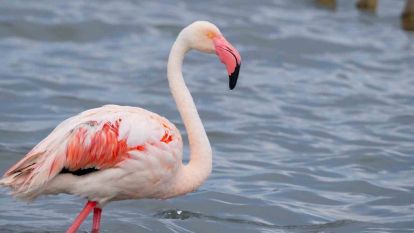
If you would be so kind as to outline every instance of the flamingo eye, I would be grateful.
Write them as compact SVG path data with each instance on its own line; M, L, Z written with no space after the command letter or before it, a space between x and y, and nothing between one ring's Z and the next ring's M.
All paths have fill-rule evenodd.
M210 39L214 39L212 38L216 37L215 33L210 31L210 32L207 33L207 37Z

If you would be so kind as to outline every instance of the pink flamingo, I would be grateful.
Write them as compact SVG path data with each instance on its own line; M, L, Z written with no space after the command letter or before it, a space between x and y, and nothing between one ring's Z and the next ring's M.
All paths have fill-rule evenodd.
M92 232L99 232L102 207L108 202L117 200L151 198L164 199L186 194L197 189L212 171L212 149L191 95L185 84L181 69L185 54L192 49L207 53L215 53L226 66L229 76L229 86L232 90L237 82L241 61L239 53L223 36L215 25L204 21L196 21L181 31L172 47L168 61L168 81L173 96L188 133L190 149L190 160L188 164L182 164L183 143L178 129L166 119L156 114L136 107L109 105L85 111L62 122L42 141L36 146L22 159L8 170L0 181L0 184L11 188L15 197L30 201L41 195L65 193L87 198L87 203L67 231L67 233L75 233L92 210L94 210Z

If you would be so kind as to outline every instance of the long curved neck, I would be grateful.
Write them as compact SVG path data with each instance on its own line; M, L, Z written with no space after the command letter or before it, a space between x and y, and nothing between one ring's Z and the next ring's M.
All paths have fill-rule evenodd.
M212 168L212 150L207 136L192 97L184 81L182 73L182 64L186 53L190 50L183 38L182 34L180 34L174 44L169 55L167 72L170 89L185 126L188 135L190 150L190 160L188 164L181 166L176 177L172 184L171 196L175 196L184 194L193 191L201 185L211 172Z

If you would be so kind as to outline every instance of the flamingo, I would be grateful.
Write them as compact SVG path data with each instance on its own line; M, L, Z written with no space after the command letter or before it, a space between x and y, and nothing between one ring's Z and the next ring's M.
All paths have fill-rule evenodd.
M93 209L92 232L99 232L103 205L111 201L148 198L161 199L171 198L195 191L208 177L212 169L212 150L204 128L191 95L184 81L182 73L182 65L185 54L192 49L207 53L215 53L226 67L229 77L229 88L233 89L236 85L241 63L240 54L225 38L215 24L205 21L196 21L183 29L179 34L169 53L167 75L171 92L188 134L190 157L188 164L182 164L183 145L182 138L176 126L162 116L138 107L107 105L80 113L63 121L43 140L38 144L23 158L9 169L0 180L1 185L11 188L14 196L22 200L31 201L41 195L46 195L64 193L78 196L87 200L86 204L67 231L67 233L75 233Z

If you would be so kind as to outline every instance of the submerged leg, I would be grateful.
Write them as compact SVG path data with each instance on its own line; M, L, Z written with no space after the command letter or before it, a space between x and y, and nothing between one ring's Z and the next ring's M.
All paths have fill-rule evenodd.
M67 233L75 233L83 222L87 217L91 211L97 204L97 202L88 201L85 206L76 218L73 223L66 232Z
M406 4L402 14L401 17L401 25L403 29L407 30L414 31L414 0L406 0Z
M102 209L98 207L94 208L93 222L92 231L91 233L99 233L100 229L100 225Z
M360 10L367 11L375 12L377 8L378 2L378 0L359 0L356 5Z
M336 0L315 0L316 3L321 6L324 7L332 9L335 9L336 7Z

